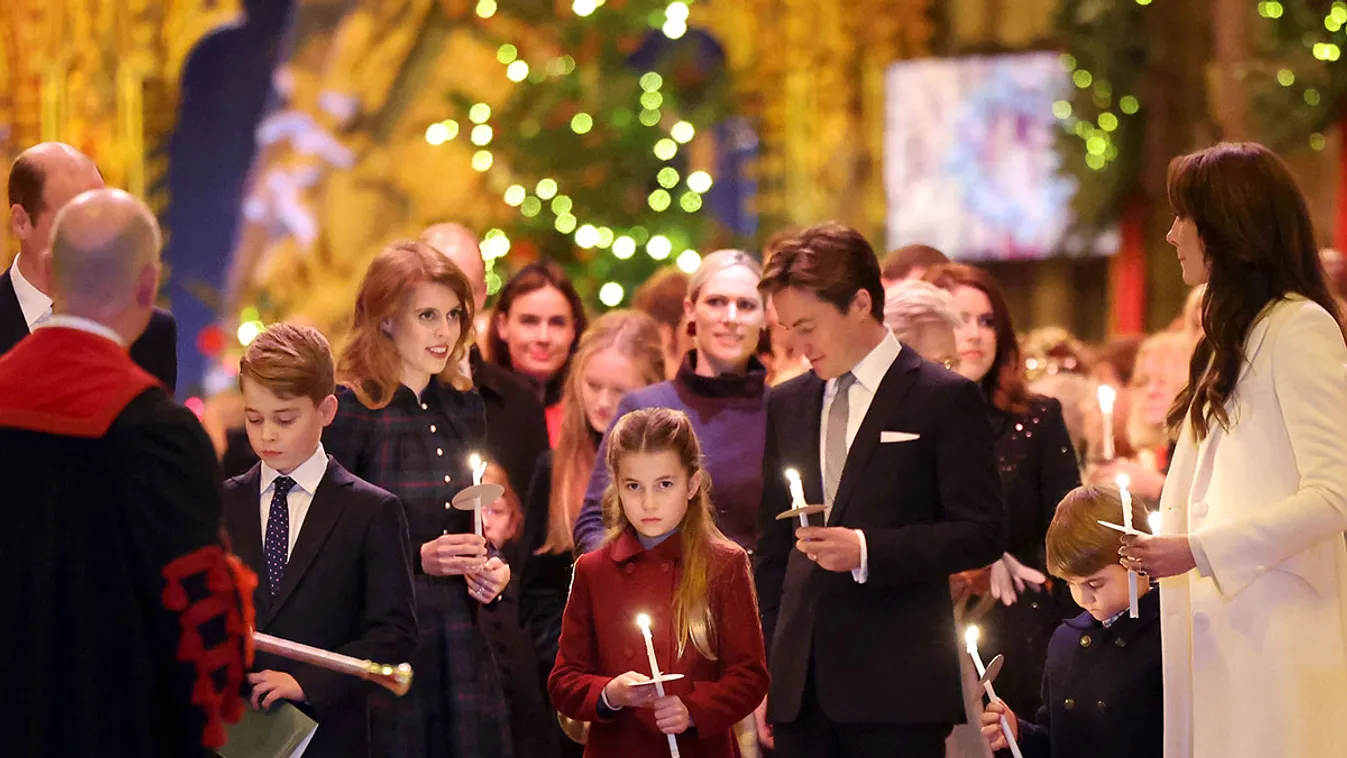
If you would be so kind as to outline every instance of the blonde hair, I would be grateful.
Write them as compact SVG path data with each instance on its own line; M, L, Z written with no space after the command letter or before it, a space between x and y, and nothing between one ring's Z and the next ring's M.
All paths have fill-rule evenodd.
M618 480L619 466L623 456L634 453L675 452L688 478L701 471L700 485L689 501L689 507L679 527L682 540L682 575L673 601L674 623L678 655L682 655L689 641L702 656L710 660L718 659L716 623L709 602L709 586L712 569L712 548L718 545L740 549L727 539L716 526L711 507L709 474L704 470L701 446L689 419L683 412L667 408L651 408L632 411L617 421L609 436L605 463L610 479L603 496L604 521L609 527L605 542L612 543L630 526L620 502Z
M547 538L536 554L569 552L574 549L573 527L583 504L583 499L597 456L597 446L583 402L582 390L586 366L593 357L609 349L616 349L634 363L646 386L665 379L664 355L657 325L652 317L642 312L623 309L608 312L596 320L580 338L563 388L562 407L562 425L553 457Z
M961 322L953 307L951 295L946 291L930 283L919 280L903 280L885 289L884 312L884 323L900 342L908 342L922 325L932 323L945 326L952 330L957 329Z
M1129 385L1134 391L1127 422L1127 433L1132 446L1138 450L1159 445L1167 442L1170 431L1163 419L1158 423L1149 423L1142 417L1144 402L1138 390L1143 391L1150 374L1157 368L1148 364L1153 361L1159 361L1158 370L1161 374L1161 379L1173 392L1167 403L1172 403L1182 389L1187 379L1188 361L1194 346L1187 335L1179 332L1160 332L1145 339L1138 348Z
M1122 545L1120 533L1097 523L1101 520L1118 523L1122 520L1121 492L1114 486L1081 486L1070 491L1058 505L1046 534L1046 564L1049 571L1059 577L1087 577L1118 561L1118 551ZM1131 499L1132 520L1135 529L1150 534L1148 512L1141 498L1133 495Z
M744 266L758 279L762 279L762 268L758 261L746 252L735 249L723 249L711 253L702 258L698 268L688 281L687 298L690 302L695 303L705 285L718 273L736 266Z

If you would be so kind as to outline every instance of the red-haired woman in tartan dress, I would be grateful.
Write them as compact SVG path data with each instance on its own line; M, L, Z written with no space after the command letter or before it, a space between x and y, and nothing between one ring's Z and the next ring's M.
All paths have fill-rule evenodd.
M473 300L466 277L448 259L421 242L392 243L373 261L357 294L353 331L338 363L339 413L323 439L326 449L353 473L399 496L407 510L420 634L413 666L416 675L410 692L398 701L374 703L371 728L396 758L494 758L511 756L507 712L496 661L474 620L478 604L493 603L509 581L509 568L497 557L488 557L485 540L473 534L472 514L448 508L453 496L472 483L468 457L485 446L484 405L460 367L472 338Z

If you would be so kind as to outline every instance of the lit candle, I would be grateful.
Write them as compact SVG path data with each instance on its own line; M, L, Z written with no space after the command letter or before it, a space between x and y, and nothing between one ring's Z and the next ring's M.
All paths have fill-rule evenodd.
M799 473L794 469L785 469L785 475L788 481L792 497L792 510L804 508L807 504L805 498L803 490L802 483ZM801 527L809 527L807 514L801 513L797 516Z
M1102 419L1102 459L1108 461L1112 460L1115 456L1113 433L1113 414L1117 393L1115 389L1108 385L1100 385L1097 391L1097 397Z
M1132 510L1132 498L1129 490L1130 484L1130 477L1124 473L1119 473L1115 479L1119 490L1123 513L1123 525L1130 533L1134 533ZM1139 618L1137 573L1129 568L1128 574L1129 608L1129 618Z
M977 627L970 625L965 632L965 638L966 648L975 665L979 678L985 677L986 669L980 657L977 645L979 631ZM1005 714L1000 716L1001 728L1010 750L1015 758L1023 758ZM998 700L991 681L983 681L984 690L990 701Z
M650 628L650 617L643 613L637 616L636 622L642 631L651 672L652 678L655 682L656 692L659 697L664 697L665 693L661 679L653 644ZM675 735L669 734L667 736L672 758L681 758Z
M486 468L486 463L480 455L474 452L470 457L469 462L472 473L474 487L481 485ZM474 500L474 532L476 536L482 537L484 532L481 498L477 496Z
M1152 535L1159 535L1161 532L1162 516L1159 511L1155 511L1148 514L1148 523Z

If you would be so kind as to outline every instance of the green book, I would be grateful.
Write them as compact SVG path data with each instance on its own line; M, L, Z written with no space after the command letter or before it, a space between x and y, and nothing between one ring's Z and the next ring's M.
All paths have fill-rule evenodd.
M226 745L215 752L219 758L301 758L319 724L288 702L282 702L279 707L274 707L269 711L257 711L245 704L244 714L238 723L227 726Z

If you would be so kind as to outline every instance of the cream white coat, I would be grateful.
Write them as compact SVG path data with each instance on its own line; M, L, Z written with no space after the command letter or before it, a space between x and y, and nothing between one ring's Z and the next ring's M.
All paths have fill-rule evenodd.
M1229 404L1231 429L1214 428L1199 445L1185 423L1161 499L1163 534L1190 533L1200 569L1161 581L1165 701L1165 758L1347 758L1347 503L1347 348L1337 325L1323 307L1295 296L1269 307L1251 329L1246 344L1246 365Z

